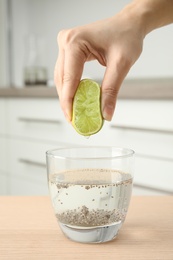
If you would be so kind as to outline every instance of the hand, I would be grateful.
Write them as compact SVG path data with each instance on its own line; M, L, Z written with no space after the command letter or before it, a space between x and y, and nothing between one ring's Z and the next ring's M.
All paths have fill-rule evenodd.
M59 55L56 63L54 76L61 106L68 121L71 121L72 113L72 106L73 98L82 75L84 64L85 62L96 59L101 64L106 67L105 73L101 87L102 91L101 99L101 105L103 117L107 120L111 120L115 109L117 95L121 85L128 72L142 52L143 40L146 34L154 28L158 27L170 22L173 17L172 13L173 1L169 0L170 6L168 7L164 0L155 0L151 1L145 0L137 0L125 8L118 14L111 18L68 30L61 31L58 35ZM155 18L153 22L153 17Z

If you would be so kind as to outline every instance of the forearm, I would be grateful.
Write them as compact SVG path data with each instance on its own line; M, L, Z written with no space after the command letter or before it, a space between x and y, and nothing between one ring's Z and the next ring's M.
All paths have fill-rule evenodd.
M133 2L128 5L122 10L129 18L135 20L133 21L139 24L137 25L140 25L142 32L144 36L153 30L169 24L173 23L173 0L134 0Z

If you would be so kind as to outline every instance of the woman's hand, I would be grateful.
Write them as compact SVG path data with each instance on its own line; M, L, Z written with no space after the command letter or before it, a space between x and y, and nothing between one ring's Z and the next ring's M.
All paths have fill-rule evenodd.
M147 0L135 0L132 4L127 6L119 13L113 17L83 26L61 31L58 35L59 55L56 63L54 76L61 106L68 121L71 121L72 113L71 115L73 98L82 75L84 63L91 60L97 60L102 65L106 67L105 73L102 84L102 99L101 101L103 117L107 120L111 120L115 108L117 95L123 80L132 66L141 54L145 35L155 27L159 26L150 19L149 19L155 6L147 7L154 3L158 8L157 3L161 2L163 4L164 0L157 0L153 1ZM146 5L145 6L145 2L150 4ZM157 16L154 20L158 20Z

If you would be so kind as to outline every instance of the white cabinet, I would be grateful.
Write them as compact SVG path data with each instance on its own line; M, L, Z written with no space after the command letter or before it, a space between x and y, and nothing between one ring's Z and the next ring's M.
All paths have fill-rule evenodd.
M40 185L39 183L31 181L26 179L14 177L10 177L10 180L8 184L9 186L9 191L10 189L9 195L13 195L17 196L24 195L34 195L32 196L39 195L47 195L48 193L48 189L45 182L45 185Z
M24 194L26 195L30 194L35 195L39 195L48 194L47 180L46 163L46 151L50 149L54 149L61 145L57 142L53 143L46 143L46 141L34 141L27 139L14 139L14 138L10 140L9 159L10 163L8 168L10 179L9 186L10 194L16 195L20 195Z
M6 117L5 100L0 100L0 195L4 195L7 194L7 188L8 182L7 184L8 179L7 166L7 147L6 130Z
M7 132L10 135L18 137L30 138L34 138L38 140L55 140L62 139L61 135L65 132L64 119L62 113L60 113L60 108L58 100L44 99L38 100L40 99L7 99L7 107L9 118Z
M58 143L58 139L62 140L64 139L60 137L63 132L63 127L58 116L61 116L58 110L59 108L58 101L51 103L51 100L27 99L0 99L0 175L0 195L10 194L13 195L41 195L48 194L46 170L46 158L45 154L46 150L55 148L58 146L63 146L61 142Z
M150 194L173 194L173 118L172 114L173 108L173 101L149 100L118 100L114 117L111 122L106 122L100 132L92 136L88 139L78 134L71 125L66 122L60 107L58 99L50 98L41 99L37 98L8 98L6 99L0 99L0 123L2 127L0 129L0 194L23 195L43 195L48 194L46 166L46 157L45 153L47 150L69 145L112 145L130 148L136 151L136 156L134 184L133 194L149 195Z
M5 171L6 171L7 167L7 141L5 137L3 135L3 138L0 134L0 170Z
M3 172L0 170L0 195L6 195L7 193L8 179L7 174Z
M173 113L172 115L173 107L173 101L135 100L118 100L115 115L111 123L111 133L108 139L112 139L114 144L129 147L136 151L136 156L134 186L134 192L141 194L145 193L150 194L156 194L169 193L173 194Z
M7 163L7 147L6 130L6 104L5 100L1 99L0 100L0 195L6 195L8 192L8 180Z
M5 134L6 130L6 110L5 106L6 108L6 103L5 100L1 99L0 99L0 134Z

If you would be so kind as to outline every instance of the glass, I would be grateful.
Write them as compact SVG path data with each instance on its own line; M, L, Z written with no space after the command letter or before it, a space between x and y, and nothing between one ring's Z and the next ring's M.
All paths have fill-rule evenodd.
M26 86L47 85L47 72L45 54L45 41L39 37L37 37L34 35L30 35L26 37L25 42L25 53L24 72L24 82Z
M131 197L133 181L134 155L134 151L129 149L113 147L70 147L47 151L46 155L47 159L47 168L49 189L52 203L57 220L62 231L68 238L76 242L89 243L100 243L110 241L116 237L126 217Z

